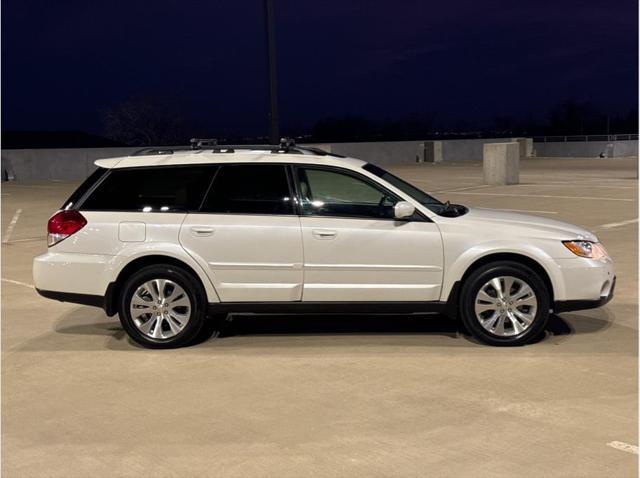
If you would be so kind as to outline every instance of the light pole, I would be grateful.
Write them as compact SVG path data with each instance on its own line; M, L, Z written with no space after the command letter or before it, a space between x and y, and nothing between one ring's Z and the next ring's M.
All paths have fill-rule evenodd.
M278 112L277 89L276 54L275 23L275 11L274 0L264 0L265 10L265 21L267 40L268 74L269 88L269 100L270 104L269 117L270 122L269 137L271 144L279 144L280 139L279 132L279 117Z

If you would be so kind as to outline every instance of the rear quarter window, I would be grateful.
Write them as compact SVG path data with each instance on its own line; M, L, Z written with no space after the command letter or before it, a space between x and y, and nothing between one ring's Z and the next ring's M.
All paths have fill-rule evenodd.
M91 175L84 180L81 184L73 193L63 204L61 208L62 210L71 209L76 209L77 204L88 191L93 188L95 184L99 182L102 177L109 171L104 168L97 168Z
M193 211L198 210L215 171L215 166L175 166L170 167L137 168L129 169L112 169L104 179L81 205L80 210L163 212Z

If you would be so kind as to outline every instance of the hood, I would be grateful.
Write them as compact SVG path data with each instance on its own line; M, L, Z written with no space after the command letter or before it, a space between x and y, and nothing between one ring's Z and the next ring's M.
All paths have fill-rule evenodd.
M589 231L580 227L566 222L539 216L491 209L477 208L469 208L468 213L456 219L468 221L486 226L491 224L495 225L497 229L509 229L517 234L521 231L522 235L533 236L563 240L580 239L592 241L597 241L597 237Z

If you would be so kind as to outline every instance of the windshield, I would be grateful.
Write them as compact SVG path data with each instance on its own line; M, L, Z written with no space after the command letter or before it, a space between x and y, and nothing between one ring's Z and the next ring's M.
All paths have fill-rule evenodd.
M432 211L438 214L446 207L445 204L416 187L381 168L370 163L367 163L363 168L386 181L402 191Z

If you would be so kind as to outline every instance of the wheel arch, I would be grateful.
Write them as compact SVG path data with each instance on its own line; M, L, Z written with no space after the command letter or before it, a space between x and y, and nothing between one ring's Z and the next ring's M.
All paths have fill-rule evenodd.
M503 261L516 262L528 267L538 274L543 281L548 290L550 303L553 304L559 292L557 287L552 279L552 276L540 260L524 254L515 252L490 252L471 261L457 278L453 279L447 290L443 290L444 296L447 303L448 315L454 315L457 313L460 289L463 283L472 273L480 267L489 263Z
M493 253L479 258L468 267L460 280L462 284L468 278L471 273L480 267L493 262L503 261L507 261L519 263L528 267L538 274L545 284L550 295L550 303L553 303L555 295L553 284L547 270L536 260L528 256L515 253Z
M215 295L215 301L218 301L217 295L212 285L208 279L203 277L193 266L182 260L172 256L161 254L150 254L137 257L127 263L122 267L114 281L110 282L105 295L104 306L105 311L108 316L114 316L117 312L117 300L120 293L122 284L136 271L146 266L160 264L169 264L183 269L193 275L195 279L199 281L203 287L206 293L209 302L213 302L211 294Z

